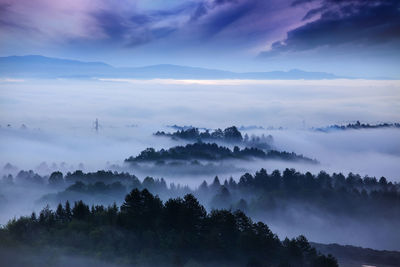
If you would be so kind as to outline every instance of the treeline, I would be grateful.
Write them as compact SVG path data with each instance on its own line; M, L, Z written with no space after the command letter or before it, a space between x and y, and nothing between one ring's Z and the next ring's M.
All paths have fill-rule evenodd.
M45 207L38 216L34 213L30 216L12 220L0 230L0 246L7 249L28 247L32 250L58 247L66 253L96 257L104 261L133 265L156 266L182 266L186 265L229 266L338 266L336 260L331 255L326 256L319 253L313 248L304 236L293 239L281 241L270 230L267 225L260 222L255 223L241 211L215 210L208 213L193 195L189 194L181 198L170 199L164 203L156 196L145 190L134 189L125 198L124 202L120 208L115 205L109 206L94 206L90 207L81 201L75 202L72 208L68 201L63 205L59 204L55 212Z
M209 185L204 181L198 189L198 193L205 196L211 192L217 192L211 202L213 207L230 207L239 208L253 214L262 211L278 211L293 206L314 207L331 215L340 216L361 217L368 220L379 219L387 219L387 221L395 221L400 219L400 184L389 182L383 177L378 180L374 177L362 177L356 174L350 173L346 176L340 173L328 174L322 170L318 175L314 175L309 172L301 173L293 169L287 169L282 173L276 170L268 174L264 168L252 175L248 173L244 174L237 183L234 179L225 180L221 185L219 178L215 178L213 183ZM373 213L375 218L370 218Z
M135 175L124 172L108 171L100 170L96 172L89 172L85 173L80 170L73 172L67 172L66 175L58 171L54 172L49 176L42 176L30 170L28 171L20 171L15 177L12 175L4 175L0 180L0 185L2 189L14 185L43 187L47 186L56 188L65 189L61 192L72 192L85 194L112 193L125 191L125 192L134 188L143 189L147 188L160 195L171 194L172 192L176 195L182 195L193 191L187 186L176 185L173 183L167 185L166 181L162 178L158 179L154 179L153 177L146 177L141 181Z
M181 160L193 160L197 159L202 160L208 160L212 161L234 159L250 159L254 158L263 159L271 159L291 161L301 161L309 163L318 163L317 161L294 153L275 151L277 150L272 150L265 152L262 150L254 147L248 148L248 147L241 149L236 145L232 150L227 147L217 145L216 143L209 143L197 142L192 144L188 144L184 146L176 146L169 149L162 149L157 151L153 148L148 148L135 157L131 156L124 161L130 163L149 161Z
M249 137L247 133L243 135L237 128L236 126L231 126L223 130L219 128L211 132L207 129L203 131L200 131L199 128L191 127L181 129L176 131L172 133L167 133L163 131L158 131L153 135L158 136L164 136L169 137L175 139L179 139L191 141L216 142L234 143L234 144L257 148L267 150L271 149L273 138L271 135L265 136L266 135L257 136L253 135Z
M317 131L328 132L328 131L339 130L366 129L370 129L389 128L400 128L400 123L384 123L376 124L360 123L360 121L355 122L357 123L350 123L346 125L333 125L323 128L316 128Z
M93 183L106 184L116 183L129 184L129 185L134 184L140 183L138 179L135 175L130 174L126 172L115 172L110 171L100 170L96 172L91 172L85 173L81 170L77 170L73 172L67 172L65 177L62 172L58 171L53 172L50 176L42 176L38 174L31 170L27 171L21 170L15 177L10 174L2 177L1 182L3 185L22 184L40 185L44 184L48 184L51 186L62 186L65 184L71 184L79 181L87 183Z
M61 201L74 200L79 200L83 199L91 203L106 204L116 202L120 202L120 196L127 193L128 189L133 187L124 185L120 182L114 182L110 184L105 184L104 182L86 183L78 181L73 184L69 186L64 190L56 193L51 193L43 195L40 199L36 200L36 203L40 204L44 203L49 204L53 204L57 203Z
M315 176L309 172L301 173L293 169L287 169L282 172L276 170L268 174L264 168L254 174L246 173L236 180L232 178L222 181L216 176L212 183L203 182L196 189L192 189L187 186L181 186L172 183L168 185L164 179L155 179L151 177L147 177L141 181L136 176L126 173L100 171L91 173L83 173L79 171L62 176L57 171L49 176L47 186L53 186L50 177L58 176L58 184L64 190L58 193L44 196L43 200L62 201L69 199L80 199L92 195L99 195L103 198L107 194L115 199L117 195L135 188L142 190L147 189L165 199L191 193L197 197L209 208L224 208L241 209L253 215L262 212L266 213L280 211L293 205L316 208L333 216L344 215L342 216L362 218L366 220L383 219L394 221L400 219L400 184L387 181L383 176L379 179L371 177L350 173L346 176L340 173L329 174L323 171ZM0 181L5 191L5 185L13 185L13 177L6 176ZM45 181L47 177L42 177L29 171L36 180ZM371 214L375 214L372 219Z
M152 177L146 177L141 181L132 175L132 181L129 183L122 183L119 181L110 183L106 183L102 181L98 181L93 183L93 179L87 180L85 176L81 176L81 179L76 181L74 184L70 185L63 190L56 193L51 193L43 195L36 203L42 203L55 204L61 202L83 199L91 203L102 203L107 204L115 202L121 203L123 195L133 189L144 190L142 189L147 189L151 192L158 195L163 199L167 199L171 197L177 197L194 192L187 186L176 185L172 183L168 185L163 178L159 179L155 179ZM119 173L114 172L114 173L109 172L110 176L110 181L113 181L121 177ZM95 173L89 173L88 177L95 175Z
M181 139L192 140L190 141L197 140L209 141L211 140L215 141L220 140L218 141L235 142L239 142L243 141L243 137L241 133L236 126L226 128L225 130L217 129L211 132L208 129L204 131L200 132L199 129L194 127L192 128L178 130L172 133L166 133L163 131L158 131L153 135L160 136L166 136Z

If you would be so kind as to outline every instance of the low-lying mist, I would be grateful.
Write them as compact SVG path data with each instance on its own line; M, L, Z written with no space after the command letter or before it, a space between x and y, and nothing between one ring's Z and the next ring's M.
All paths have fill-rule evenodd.
M233 210L240 209L244 211L255 220L260 220L268 224L282 239L305 234L314 242L348 244L378 249L399 250L398 241L400 234L398 230L398 221L400 217L398 213L399 184L390 182L384 179L364 178L353 174L345 176L340 174L328 175L325 171L314 176L309 173L302 173L287 169L281 174L277 171L269 172L261 169L255 173L236 175L229 179L213 178L199 184L188 186L185 180L182 184L169 183L164 179L142 178L125 173L99 171L94 173L85 173L81 171L66 174L54 173L50 176L41 176L31 172L23 172L12 178L3 178L0 182L0 223L5 224L10 218L29 215L34 210L38 215L41 209L48 205L54 211L59 203L74 202L82 200L90 206L103 205L122 205L125 195L135 188L146 189L166 201L170 198L182 197L187 194L194 194L208 211L224 208Z
M172 183L188 186L188 190L196 190L204 180L211 183L216 175L222 181L231 177L237 181L246 172L253 173L264 167L269 174L276 169L294 168L302 173L308 171L317 175L322 169L330 174L340 172L346 175L350 172L377 177L385 176L389 181L400 182L400 129L368 129L322 132L316 131L312 128L357 121L369 123L399 121L400 84L396 81L276 81L272 82L226 81L213 82L179 81L128 81L124 82L89 80L30 80L15 82L0 82L0 175L17 175L20 170L31 170L47 178L53 171L60 171L64 174L78 170L93 172L100 170L124 171L135 175L142 181L147 176L165 180L168 186ZM173 131L166 126L176 124L214 129L232 126L256 126L241 131L250 135L273 135L273 150L293 152L318 160L319 164L309 164L292 161L268 160L226 160L210 165L151 166L133 170L124 164L124 159L137 156L145 148L166 149L191 142L152 135L158 131ZM273 214L253 213L252 217L265 221L282 237L306 234L314 242L335 242L380 248L399 249L396 244L397 232L393 236L385 227L390 224L387 229L393 229L391 222L367 223L360 225L360 221L332 215L294 205ZM32 186L17 183L13 186L2 186L0 190L0 223L4 224L14 216L29 215L33 210L38 211L46 205L46 200L54 199L68 187ZM103 197L86 197L87 204L123 202L124 193ZM376 227L383 229L379 235L369 236L368 232ZM99 122L98 130L94 123L97 118ZM75 198L84 198L82 194L76 194Z
M44 162L50 167L54 162L58 166L52 169L75 170L81 162L86 170L102 169L113 164L120 164L127 157L134 156L147 147L159 149L181 144L164 138L155 138L152 134L159 130L167 130L166 125L191 125L213 129L231 126L254 125L276 130L249 130L249 134L271 134L274 138L276 148L300 154L320 161L322 166L315 166L315 170L339 171L382 176L395 180L399 179L400 131L393 129L381 129L320 133L307 129L358 120L369 123L386 121L393 122L400 121L398 104L400 100L398 81L376 81L354 80L320 81L193 81L159 80L118 82L91 80L26 80L17 82L2 82L0 92L0 165L10 163L22 169L33 169L42 173L47 168L42 164L42 170L35 168ZM262 167L281 168L279 164L269 163ZM94 131L94 120L99 118L99 131ZM282 167L290 167L285 162Z
M76 131L55 132L48 130L0 128L0 134L1 138L0 145L2 153L0 154L1 174L15 173L21 169L27 170L31 169L41 174L49 174L54 171L59 170L65 172L80 169L87 171L95 171L99 169L112 169L130 171L130 168L122 168L124 159L130 156L136 156L143 150L149 147L157 149L168 148L190 142L172 140L168 138L152 136L153 130L142 126L138 126L134 128L128 127L113 128L101 130L97 133L89 128ZM249 131L250 134L271 134L274 138L274 148L283 151L294 152L319 161L316 165L293 162L272 160L234 161L227 161L212 168L207 168L207 176L220 175L227 177L242 171L253 171L262 167L268 170L291 168L318 173L321 169L330 172L352 172L379 177L383 176L394 181L400 181L400 130L394 129L350 130L325 133L308 130L297 130L283 129L281 130L265 130ZM144 168L137 171L144 175L155 175L170 179L179 179L176 174L199 176L203 168L198 167L173 169L159 166L158 168ZM8 162L13 166L4 168ZM160 125L158 129L164 127Z

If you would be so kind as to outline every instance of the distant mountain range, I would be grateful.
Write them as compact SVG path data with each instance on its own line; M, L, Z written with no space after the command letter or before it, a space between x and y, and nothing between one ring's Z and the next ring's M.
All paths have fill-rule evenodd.
M0 78L122 78L145 79L152 79L156 78L165 79L249 79L257 80L272 79L294 80L301 79L313 80L345 78L350 78L323 72L308 72L295 69L288 71L254 72L245 72L243 73L219 70L166 64L141 67L125 67L119 68L100 62L86 62L46 57L37 55L28 55L26 56L16 56L0 57Z

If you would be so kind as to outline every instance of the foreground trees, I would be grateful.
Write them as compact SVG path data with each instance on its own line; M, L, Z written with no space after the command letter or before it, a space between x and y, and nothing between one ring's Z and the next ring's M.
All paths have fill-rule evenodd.
M334 257L321 255L310 245L305 237L301 236L295 239L286 239L282 242L270 230L267 225L260 222L254 223L242 211L214 210L208 214L193 195L188 194L183 198L170 199L164 203L146 190L133 189L126 197L120 209L115 205L109 207L99 206L90 207L81 201L75 203L71 209L68 202L65 206L59 205L55 213L47 208L43 209L38 216L23 217L10 221L0 232L0 249L6 247L21 248L26 245L31 249L44 250L48 248L57 247L66 253L94 256L102 260L132 265L173 266L183 266L187 263L216 266L338 266Z

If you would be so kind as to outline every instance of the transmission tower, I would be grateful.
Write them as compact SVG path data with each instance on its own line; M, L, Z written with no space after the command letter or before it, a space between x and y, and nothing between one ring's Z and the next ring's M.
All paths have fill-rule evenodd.
M94 123L94 128L96 132L97 134L99 130L99 123L97 117Z

